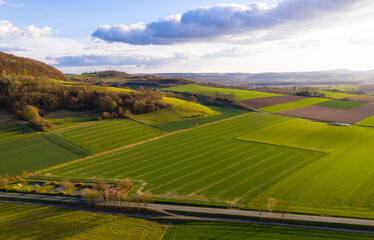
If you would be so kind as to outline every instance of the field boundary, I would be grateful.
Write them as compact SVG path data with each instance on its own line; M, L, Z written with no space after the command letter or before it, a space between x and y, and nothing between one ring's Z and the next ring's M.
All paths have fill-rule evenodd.
M321 151L310 149L303 148L297 147L292 146L284 145L277 144L264 142L251 140L242 139L240 138L241 136L238 137L233 139L239 141L250 142L262 144L274 146L281 147L289 148L293 149L302 150L306 151L319 153L326 154L330 154L333 152L327 152Z

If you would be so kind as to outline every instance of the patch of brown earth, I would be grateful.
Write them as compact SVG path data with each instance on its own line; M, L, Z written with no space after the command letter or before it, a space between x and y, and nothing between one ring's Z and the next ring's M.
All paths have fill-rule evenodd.
M345 98L346 99L350 101L363 102L374 102L374 96L364 95L355 95L357 96L353 96Z
M297 96L285 95L286 96L281 96L269 97L259 98L243 100L242 102L248 105L257 109L280 104L294 102L305 99L306 97Z
M370 103L352 110L335 109L316 105L309 106L295 109L278 112L278 114L297 117L312 119L327 121L354 124L367 118L374 115L374 103Z

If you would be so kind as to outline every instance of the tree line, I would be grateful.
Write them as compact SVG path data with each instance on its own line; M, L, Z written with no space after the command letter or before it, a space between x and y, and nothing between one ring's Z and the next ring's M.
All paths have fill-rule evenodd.
M47 77L35 78L17 76L19 77L0 77L0 108L5 108L16 114L24 119L29 121L38 127L42 130L47 130L52 126L47 124L46 120L42 118L47 112L65 109L76 111L81 111L95 109L99 115L98 119L119 118L131 118L133 114L141 114L161 110L172 105L162 102L163 93L157 90L153 90L133 91L127 94L120 93L111 91L106 88L102 88L90 85L75 85L69 86L54 84Z

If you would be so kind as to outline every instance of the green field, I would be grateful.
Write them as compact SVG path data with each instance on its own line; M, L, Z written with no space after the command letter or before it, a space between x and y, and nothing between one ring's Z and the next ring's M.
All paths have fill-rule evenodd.
M47 120L56 126L57 127L52 129L58 129L68 127L90 121L94 121L97 114L93 110L89 111L79 112L81 111L60 110L58 110L54 112L49 112L45 117Z
M290 146L305 149L310 149L329 152L330 154L316 161L297 172L288 178L271 187L259 196L272 196L277 199L283 199L290 202L294 210L309 213L374 218L374 178L374 164L372 160L374 139L374 129L352 126L342 127L332 126L322 123L299 119L294 119L263 128L250 134L242 135L240 139L271 144Z
M78 211L54 207L25 204L20 204L0 203L0 239L77 239L81 240L85 239L89 240L94 239L129 239L150 240L161 239L168 226L149 221L118 215L107 214L103 213L96 213L84 211Z
M372 116L370 117L365 119L355 124L358 125L365 126L374 127L374 116Z
M2 143L14 141L30 135L33 131L30 127L27 122L0 122L0 144Z
M341 99L349 97L355 96L357 95L345 93L339 92L323 91L321 92L324 93L326 98L339 99Z
M333 86L332 89L335 89L339 91L357 91L359 86L360 85L335 85L337 86Z
M317 104L325 101L329 101L329 99L317 98L308 98L299 101L288 103L275 105L258 109L261 111L273 113L289 110L299 108L306 107L308 106Z
M116 119L114 120L96 121L78 125L56 131L55 134L65 137L87 147L93 152L98 152L113 149L144 140L162 135L164 131L140 123L130 120Z
M17 140L3 143L0 144L0 174L19 174L23 171L31 172L39 169L48 167L75 159L83 156L78 154L75 150L69 149L59 144L44 137L44 134L31 134L31 135Z
M276 96L280 96L280 94L277 94L269 93L244 90L221 88L208 87L191 84L188 85L181 85L173 87L166 88L160 89L162 90L176 92L198 93L213 96L218 92L223 92L226 94L234 93L236 99L241 100L257 98L268 97Z
M184 120L169 122L158 124L153 125L154 127L159 128L166 131L174 131L188 128L195 127L198 125L201 125L221 120L231 117L232 117L249 112L248 111L232 107L214 106L209 106L212 111L219 113L217 114L212 116L200 118L196 118Z
M332 108L348 110L351 110L364 105L368 103L362 102L347 101L337 100L330 100L328 101L322 102L315 105L317 105Z
M288 176L327 154L317 152L237 140L235 138L246 133L289 119L290 118L280 116L255 113L250 113L229 120L179 133L131 148L110 153L103 156L90 158L81 162L53 170L45 174L52 176L72 179L77 178L89 178L118 179L129 177L130 179L145 181L149 184L145 188L161 198L174 197L189 200L227 202L246 202Z
M196 116L203 117L207 117L219 114L208 107L196 103L174 98L170 98L164 97L163 102L169 103L173 105L166 109L161 110L148 113L145 114L133 115L134 119L141 122L148 124L158 124L162 123L169 122L194 118L194 119L199 118Z
M283 227L245 223L211 222L205 222L192 221L188 222L183 222L174 224L169 227L163 239L164 240L196 240L200 239L209 240L231 240L235 239L240 240L314 240L320 239L333 240L355 239L357 240L364 239L373 239L372 235L368 234L346 233L342 232L308 229Z

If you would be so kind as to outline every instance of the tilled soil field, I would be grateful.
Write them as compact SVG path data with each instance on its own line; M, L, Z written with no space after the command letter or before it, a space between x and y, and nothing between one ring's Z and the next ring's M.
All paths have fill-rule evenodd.
M363 120L373 115L374 115L374 103L370 103L352 110L335 109L321 106L314 105L306 107L279 112L278 114L297 117L312 119L327 121L354 124Z
M271 97L259 98L243 100L242 102L257 109L258 109L270 106L281 104L293 102L305 99L307 97L285 95L287 96L279 96Z

